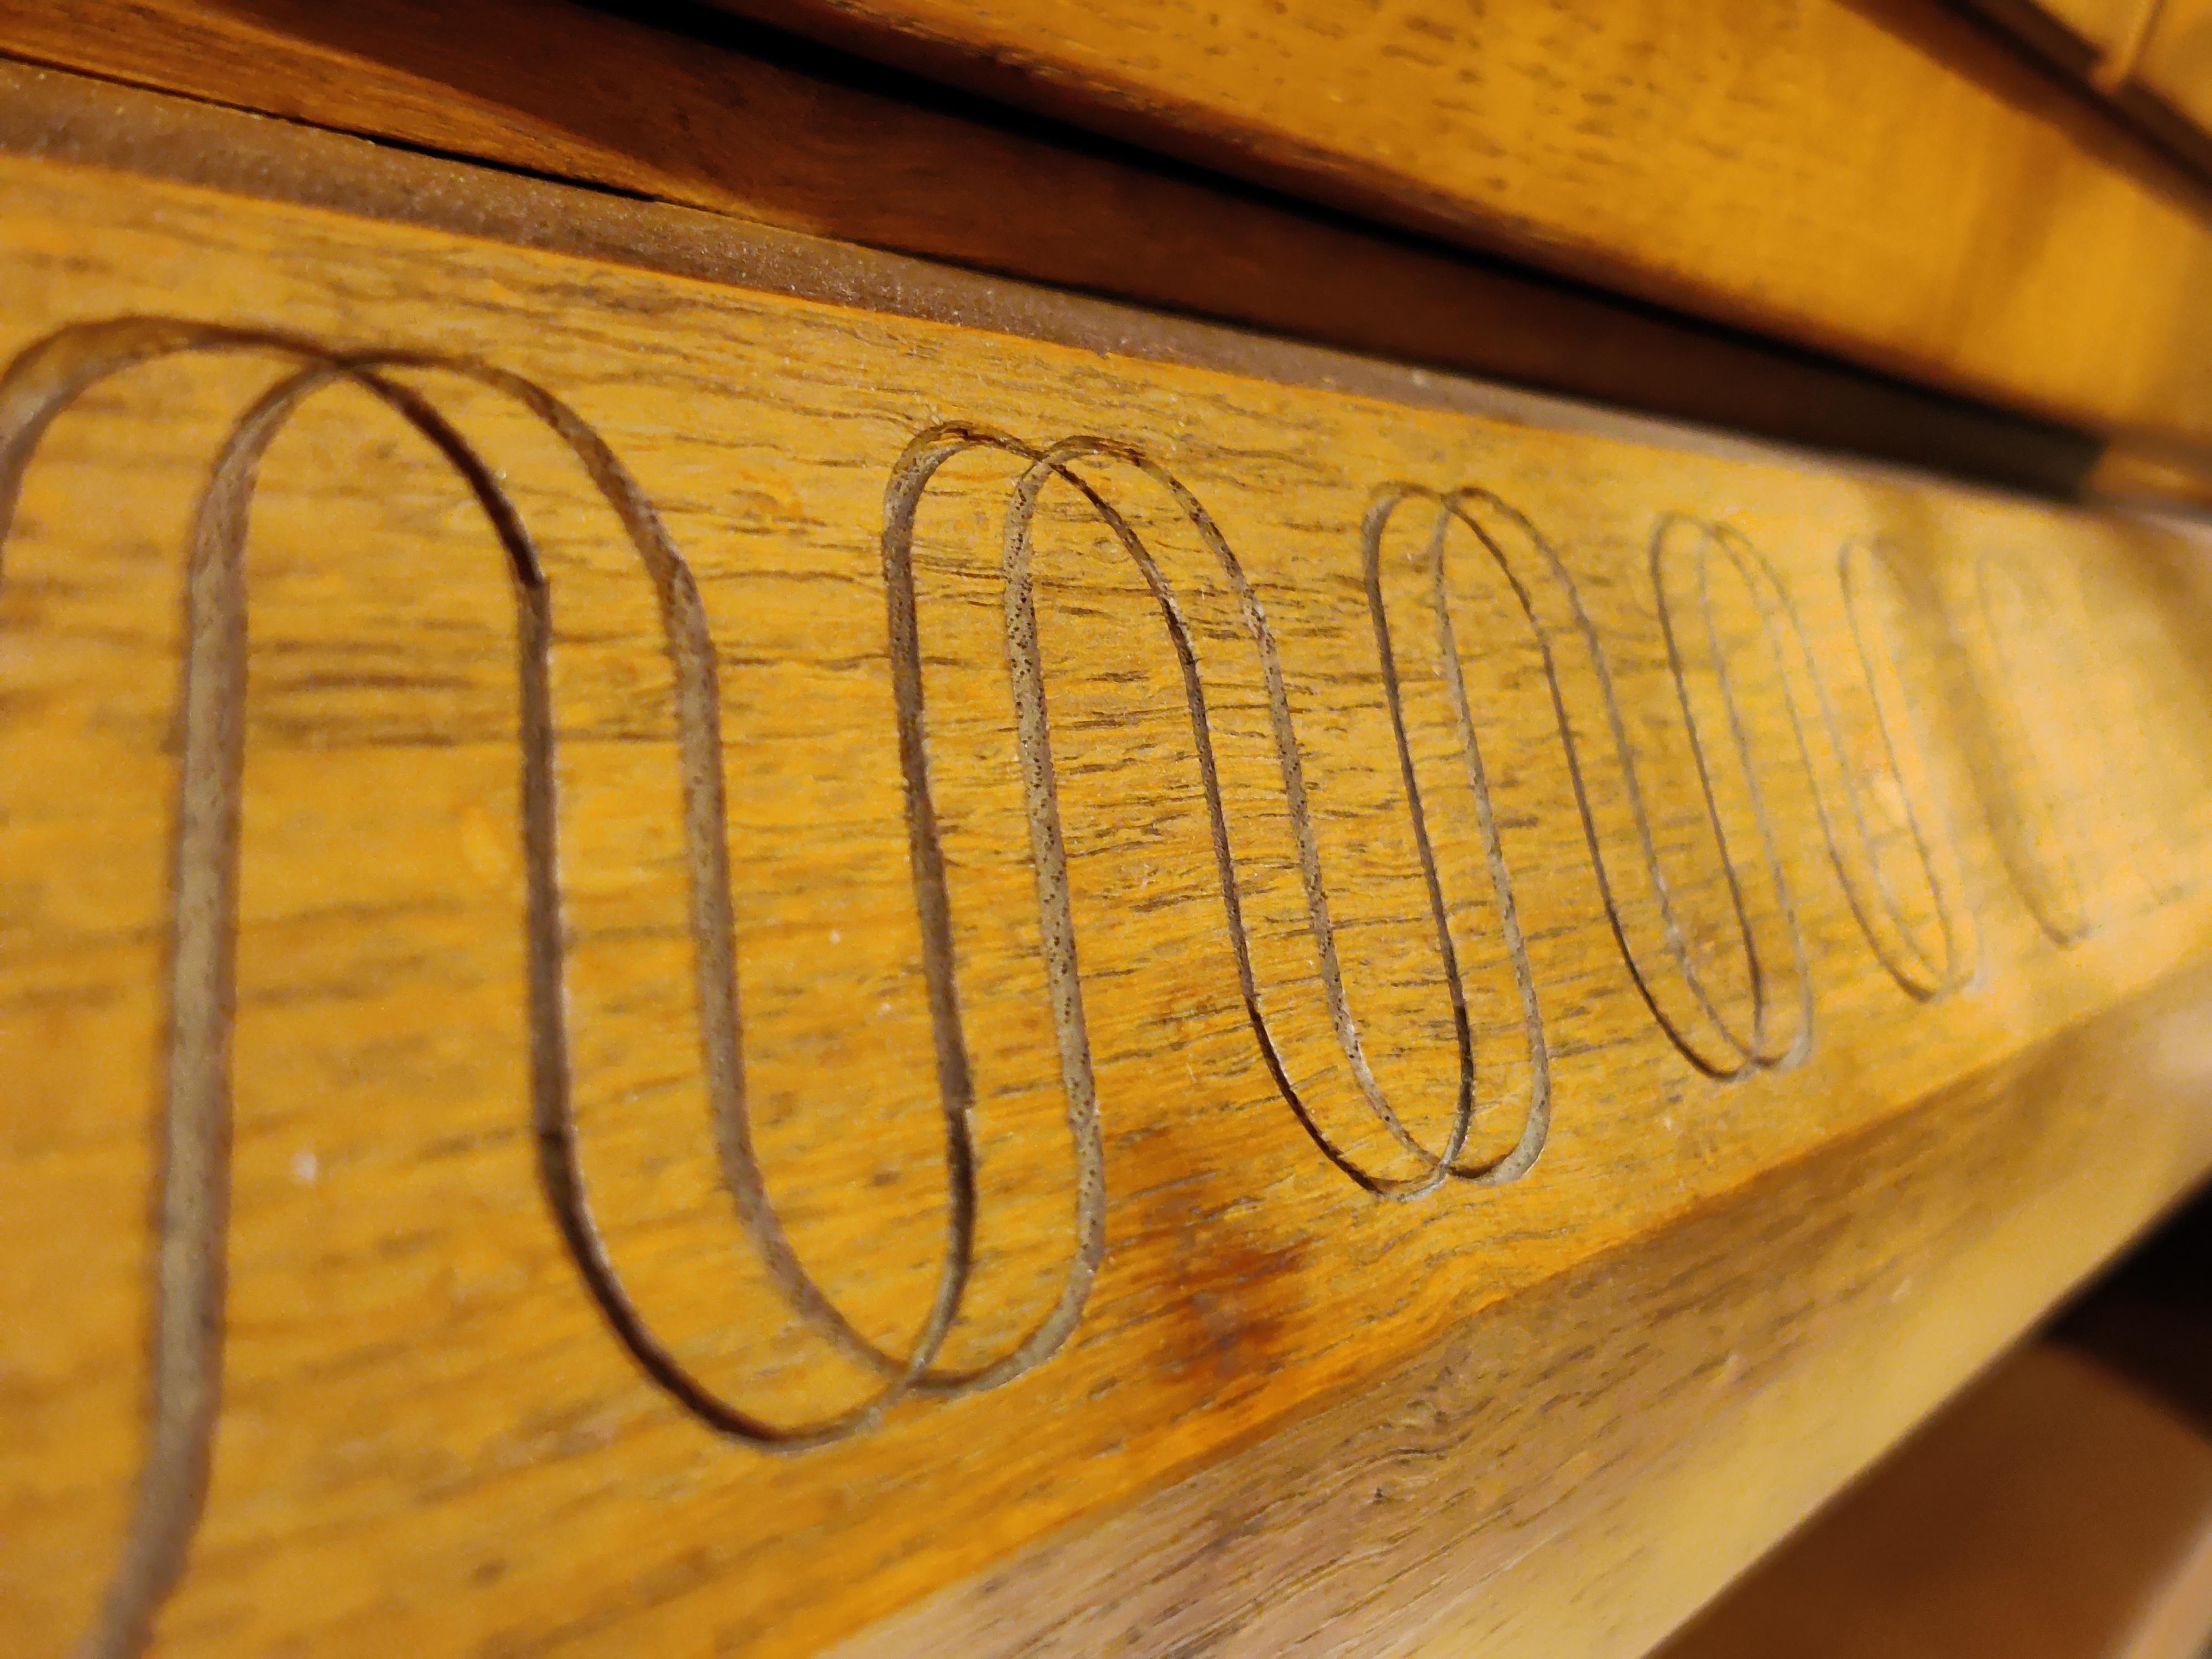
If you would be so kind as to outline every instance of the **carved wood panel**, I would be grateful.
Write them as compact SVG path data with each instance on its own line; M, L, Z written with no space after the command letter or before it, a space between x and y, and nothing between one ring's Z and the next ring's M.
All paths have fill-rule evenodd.
M2115 1006L2199 954L2207 729L2189 546L2172 532L1888 475L1497 418L1024 341L55 164L0 160L1 1059L10 1437L0 1456L9 1637L24 1652L270 1649L803 1651L1301 1415L1519 1293Z

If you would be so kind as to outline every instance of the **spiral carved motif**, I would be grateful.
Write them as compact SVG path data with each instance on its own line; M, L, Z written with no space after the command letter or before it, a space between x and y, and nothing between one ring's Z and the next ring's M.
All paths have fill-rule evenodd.
M1106 1170L1038 630L1034 530L1047 491L1066 491L1103 528L1139 575L1176 655L1211 836L1216 887L1253 1040L1285 1105L1322 1156L1364 1192L1395 1201L1455 1182L1496 1186L1526 1176L1543 1151L1553 1115L1550 1049L1486 771L1477 712L1462 672L1450 575L1455 548L1489 562L1509 586L1547 684L1588 865L1624 965L1652 1020L1692 1067L1723 1080L1802 1060L1814 1042L1817 1000L1715 583L1730 580L1751 599L1757 642L1783 694L1788 757L1810 793L1825 853L1864 943L1902 994L1934 1000L1968 982L1978 946L1942 813L1915 798L1920 738L1882 687L1902 682L1873 591L1884 580L1881 551L1862 543L1839 556L1856 662L1881 761L1872 775L1851 763L1834 687L1810 646L1795 599L1771 561L1726 524L1670 515L1651 539L1648 570L1748 1007L1732 1003L1698 964L1676 912L1680 872L1670 869L1616 689L1615 671L1567 565L1540 530L1488 489L1379 489L1357 532L1385 701L1458 1067L1449 1130L1432 1146L1409 1128L1370 1066L1341 964L1301 750L1266 609L1228 539L1177 477L1142 448L1089 435L1038 447L981 426L946 424L921 433L893 465L880 542L914 898L931 1021L950 1198L934 1293L903 1355L865 1337L809 1273L782 1227L754 1152L747 1112L722 767L721 703L704 610L690 569L649 501L607 444L565 404L524 378L482 364L410 352L334 352L307 340L146 318L62 329L21 354L0 377L0 550L24 477L52 421L100 380L182 352L271 355L289 370L232 427L210 470L189 544L157 1241L152 1264L149 1425L137 1502L122 1559L82 1653L117 1659L143 1646L154 1613L180 1574L206 1488L218 1414L230 1139L231 1039L248 614L242 567L258 469L270 443L320 390L349 385L372 396L434 446L472 495L504 549L517 613L532 1111L542 1188L569 1253L612 1331L651 1378L689 1413L736 1439L786 1449L861 1431L909 1394L945 1397L994 1388L1039 1364L1076 1329L1105 1252ZM878 1377L865 1402L833 1417L799 1425L769 1421L731 1402L684 1366L632 1300L596 1224L584 1178L570 1091L550 672L552 586L517 505L495 471L416 384L421 371L459 376L526 410L580 463L614 514L656 598L673 673L700 1065L707 1085L722 1182L778 1287L798 1314ZM980 450L1020 467L1003 519L1004 634L1048 996L1075 1168L1071 1262L1052 1307L997 1357L964 1369L939 1362L969 1287L978 1206L975 1099L954 969L952 907L933 794L914 566L916 515L941 468ZM1231 815L1224 808L1206 683L1183 601L1120 501L1148 491L1196 537L1231 599L1256 660L1322 1000L1346 1067L1374 1122L1412 1164L1411 1175L1371 1168L1327 1128L1292 1082L1269 1018L1245 918ZM1394 630L1383 596L1384 544L1395 525L1426 525L1418 565L1492 903L1516 983L1529 1080L1517 1140L1500 1156L1469 1158L1480 1104L1474 1022L1409 737ZM2080 937L2084 878L2021 887L2051 937ZM1626 851L1602 835L1595 793L1601 776L1634 830ZM1883 849L1873 791L1901 817L1902 858ZM1575 712L1562 684L1570 672L1596 687L1596 720ZM1718 718L1691 690L1691 657L1712 664ZM1656 909L1657 945L1629 924L1632 884ZM1723 811L1724 779L1748 803L1751 829Z

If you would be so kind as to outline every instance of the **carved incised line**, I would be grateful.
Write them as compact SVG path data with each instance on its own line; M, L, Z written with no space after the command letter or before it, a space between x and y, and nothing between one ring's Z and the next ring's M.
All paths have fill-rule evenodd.
M1662 518L1651 544L1650 566L1671 673L1696 767L1712 845L1725 877L1752 1005L1747 1025L1731 1022L1696 966L1683 936L1606 650L1564 561L1527 516L1487 489L1467 489L1448 495L1400 485L1380 494L1364 526L1370 597L1386 691L1405 755L1390 629L1376 577L1382 533L1402 503L1418 501L1435 511L1426 560L1441 660L1464 760L1498 891L1501 923L1516 965L1526 970L1452 623L1445 565L1446 533L1455 521L1467 527L1506 579L1538 647L1594 876L1620 952L1643 1001L1669 1041L1698 1070L1719 1079L1802 1059L1813 1040L1812 983L1804 944L1762 790L1747 725L1711 601L1712 562L1722 557L1753 596L1764 644L1780 675L1796 757L1809 781L1825 845L1855 919L1880 963L1906 994L1923 1001L1956 988L1972 975L1975 947L1962 901L1934 853L1935 836L1913 806L1900 763L1899 731L1918 749L1909 718L1891 713L1879 690L1873 637L1862 608L1870 550L1855 543L1840 555L1839 568L1888 778L1893 781L1941 939L1933 952L1918 939L1877 857L1861 781L1844 753L1835 701L1810 649L1794 601L1769 559L1732 528L1674 515ZM1726 741L1747 796L1762 865L1778 901L1799 1004L1788 1045L1774 1046L1768 966L1746 897L1742 858L1722 814L1713 749L1692 698L1668 572L1686 559L1695 580L1697 605L1688 622L1705 637L1725 713ZM1660 994L1660 976L1631 943L1613 862L1599 832L1589 781L1594 751L1615 767L1661 919L1665 967L1678 978L1693 1012L1688 1016ZM1603 741L1594 745L1570 711L1560 670L1562 645L1579 655L1597 687L1604 717ZM1548 590L1565 609L1563 629L1547 621L1537 595ZM1501 526L1527 550L1510 552ZM1786 671L1794 659L1809 692Z
M306 340L149 318L64 328L19 355L0 379L0 550L27 468L50 423L94 384L133 366L181 353L273 354L290 370L241 416L218 451L198 503L189 550L157 1239L151 1275L149 1441L122 1561L82 1651L120 1659L140 1645L182 1565L204 1498L221 1372L246 645L243 558L259 464L275 437L307 400L337 384L372 396L429 441L474 495L505 555L517 611L532 1113L539 1176L555 1224L614 1334L654 1382L703 1423L764 1446L816 1446L867 1428L909 1394L951 1396L1000 1385L1037 1364L1068 1340L1105 1251L1106 1179L1035 599L1033 523L1048 489L1070 490L1128 556L1176 654L1209 823L1218 896L1254 1041L1285 1103L1323 1155L1364 1191L1399 1200L1431 1193L1446 1181L1513 1182L1531 1169L1551 1124L1549 1051L1459 652L1449 571L1455 525L1509 584L1541 658L1590 867L1626 971L1661 1030L1695 1068L1715 1079L1800 1059L1814 1042L1814 985L1712 585L1725 572L1751 596L1830 861L1872 952L1909 996L1933 999L1971 976L1974 933L1946 858L1940 816L1914 808L1905 758L1917 769L1918 736L1881 689L1902 681L1869 608L1872 549L1845 549L1839 571L1883 768L1902 814L1919 894L1936 938L1899 900L1836 705L1787 587L1771 562L1726 526L1663 519L1650 544L1650 567L1668 662L1731 908L1748 1012L1733 1011L1695 963L1678 911L1605 647L1560 555L1517 509L1488 490L1393 486L1379 492L1359 526L1363 575L1459 1066L1450 1129L1431 1147L1413 1133L1369 1066L1338 951L1282 661L1258 594L1223 533L1196 496L1139 447L1095 436L1034 447L998 431L942 425L921 434L891 471L881 540L897 742L945 1141L949 1222L934 1293L903 1355L864 1337L811 1276L785 1233L750 1142L741 1042L717 669L697 586L656 512L606 443L568 407L533 383L482 363L398 351L335 353ZM629 1296L592 1215L571 1100L551 696L551 585L513 497L422 391L393 377L436 369L461 377L526 410L579 462L619 523L653 589L672 675L702 1066L721 1174L743 1224L789 1305L878 1379L862 1404L795 1426L766 1421L715 1394L663 1343ZM988 1362L963 1369L937 1362L964 1304L975 1252L975 1092L955 975L951 905L930 780L914 555L916 514L942 467L972 450L1012 457L1021 465L1003 524L1005 642L1050 1004L1073 1152L1075 1252L1054 1304L1024 1337ZM1327 1131L1294 1086L1263 1007L1199 655L1176 589L1106 489L1110 476L1158 492L1196 535L1231 597L1256 655L1327 1013L1341 1052L1375 1121L1417 1165L1410 1176L1370 1169ZM1518 1140L1500 1157L1469 1161L1477 1113L1475 1039L1403 707L1392 625L1383 601L1383 546L1401 513L1430 517L1419 564L1464 774L1522 1012L1529 1097ZM1662 949L1639 951L1626 917L1622 854L1607 848L1590 781L1611 767L1635 828L1629 856L1656 900ZM1688 655L1703 647L1718 687L1720 731L1692 696ZM1601 723L1591 730L1569 707L1563 663L1597 686ZM1754 847L1723 812L1724 769L1738 779L1754 830ZM1775 897L1782 939L1765 937L1747 886L1754 872ZM1792 1005L1777 1002L1778 963L1797 988Z

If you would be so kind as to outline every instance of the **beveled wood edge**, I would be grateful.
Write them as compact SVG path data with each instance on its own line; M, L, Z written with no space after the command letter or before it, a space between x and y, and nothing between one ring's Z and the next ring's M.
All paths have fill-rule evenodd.
M2142 56L2157 29L2157 0L2145 0L2136 14L2128 39L2111 44L2088 41L2033 0L1955 0L1966 10L2063 78L2095 97L2136 135L2182 170L2201 179L2212 179L2212 136L2141 77Z
M839 1643L834 1659L888 1659L923 1651L993 1659L1115 1655L1235 1655L1482 1653L1486 1659L1635 1659L1662 1638L1994 1361L2037 1320L2212 1175L2212 967L2197 967L1983 1073L1808 1154L1479 1316L1401 1369L1106 1516L1078 1522ZM1542 1462L1565 1444L1583 1448L1561 1468ZM1533 1628L1514 1608L1543 1610Z
M1850 477L1874 486L1940 484L1985 499L2066 506L2001 483L1961 479L1905 464L1838 455L1281 338L1213 322L1199 321L680 206L556 182L0 58L0 154L107 169L264 200L333 211L807 301L956 325L1115 356L1171 364L1650 447Z
M2191 452L2149 444L2118 441L2107 445L2083 485L2085 499L2179 515L2200 524L2212 520L2212 465Z
M1261 131L1218 110L1200 108L1140 74L1112 76L981 20L981 29L956 28L911 9L856 0L705 0L705 3L836 51L958 88L979 98L1367 220L1390 225L1763 337L1775 331L1776 313L1716 305L1710 284L1601 242L1577 241L1457 198L1414 168L1361 155L1302 131ZM1992 28L1969 0L1843 0L1925 57L1950 60L1966 52L1999 99L2059 124L2074 143L2155 193L2189 204L2201 219L2212 213L2212 180L2191 146L2174 147L2121 117L2111 101ZM1795 319L1779 331L1811 350L1851 362L1869 371L1968 398L2003 398L2003 391L1984 377L1960 377L1923 353L1867 345L1827 323ZM2068 418L2052 405L2030 401L2015 411L2044 420ZM2085 421L2104 431L2134 429L2136 421Z
M600 9L582 0L480 0L434 41L422 38L422 0L359 0L342 10L211 5L209 0L52 0L0 6L0 57L540 177L658 201L1355 353L1827 453L1885 459L2060 497L2077 495L2100 446L2090 433L1967 399L1268 193L923 81L690 0ZM519 27L530 31L528 58L502 71L484 49Z

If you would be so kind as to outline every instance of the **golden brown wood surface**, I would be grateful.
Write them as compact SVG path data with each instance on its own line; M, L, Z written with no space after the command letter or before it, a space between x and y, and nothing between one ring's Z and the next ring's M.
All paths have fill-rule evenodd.
M1241 0L1194 9L1170 0L1017 0L985 9L947 0L723 0L738 9L1243 175L1906 375L2098 428L2153 430L2203 443L2212 429L2212 239L2205 190L1974 21L1923 0L1812 0L1779 9L1761 0L1511 1L1451 15L1413 0L1349 12L1324 0L1285 6Z
M1534 1409L1518 1455L1550 1471L1517 1514L1561 1546L1507 1571L1510 1629L1656 1632L2205 1168L2202 1081L2171 1036L2066 1081L2051 1059L2204 955L2203 544L2175 530L1670 434L1370 368L1366 396L1310 382L1018 338L982 296L951 322L678 275L16 154L0 162L0 480L16 487L1 584L0 1301L9 1331L0 1464L0 1616L11 1651L175 1652L806 1653L1369 1391L1461 1340L1524 1342L1473 1416ZM1716 1468L1759 1469L1819 1372L1805 1322L1893 1357L1789 1477L1692 1545L1665 1538L1669 1376L1730 1376L1729 1332L1759 1346L1741 1410L1710 1418ZM664 215L514 185L528 220L580 238ZM1909 1260L1940 1291L1885 1323L1853 1269ZM1450 1462L1431 1525L1498 1500L1482 1458ZM1711 1288L1651 1331L1595 1285ZM812 1424L826 1444L777 1453L757 1443ZM1871 1256L1824 1243L1866 1213ZM1573 1377L1589 1415L1540 1411ZM1822 1299L1780 1296L1795 1259Z
M0 0L0 52L254 111L883 248L1686 419L2057 493L2069 492L2095 455L2089 440L1911 390L1838 364L1759 348L1714 330L1231 191L947 112L834 78L835 64L763 58L778 38L713 15L690 36L562 0L476 0L459 9L424 0ZM3 96L26 102L20 69Z
M2212 1634L2212 1439L2115 1373L2059 1346L2038 1343L2011 1357L1665 1647L1658 1659L1767 1659L1782 1653L1825 1659L2199 1659Z
M2212 6L2201 0L2162 0L2154 25L2148 34L2136 72L2137 81L2207 137L2212 137Z
M1827 1146L1468 1322L1401 1370L1088 1528L1075 1528L909 1609L836 1650L836 1659L953 1651L986 1659L1113 1652L1298 1655L1332 1653L1642 1659L1666 1632L1833 1493L1838 1474L1879 1455L2173 1191L2172 1176L2201 1167L2208 984L2201 975L2073 1033L2027 1060Z

